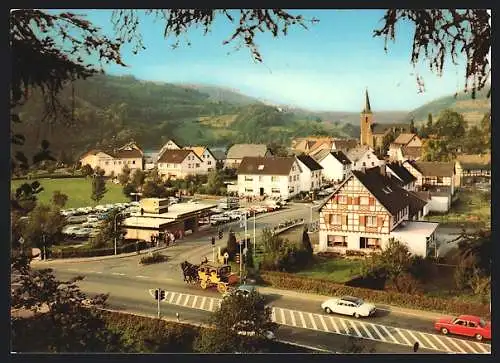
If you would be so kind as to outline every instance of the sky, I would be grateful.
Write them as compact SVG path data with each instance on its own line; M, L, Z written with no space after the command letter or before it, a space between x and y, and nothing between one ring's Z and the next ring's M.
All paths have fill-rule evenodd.
M300 107L316 111L340 111L359 112L364 104L364 90L368 89L372 110L387 111L392 110L409 111L437 98L450 95L464 88L464 60L459 58L459 65L453 65L449 60L441 77L431 73L427 64L422 62L415 69L410 61L413 32L414 28L409 24L400 24L396 29L396 41L388 43L388 51L384 51L384 38L373 38L373 30L381 27L384 10L329 10L294 10L290 12L303 14L307 18L316 17L320 22L309 26L308 30L298 27L291 30L288 35L274 38L269 34L257 34L256 41L263 58L263 64L253 61L250 51L244 47L235 51L235 44L223 45L223 41L229 38L235 26L222 18L215 22L210 33L204 36L201 29L192 29L182 39L179 47L172 49L173 38L167 40L163 37L164 27L161 21L153 21L153 17L145 17L140 27L146 49L134 55L129 46L124 48L123 59L128 68L113 65L105 67L106 73L118 75L132 75L139 79L175 83L194 83L227 87L247 95L279 104ZM114 34L111 20L111 10L74 10L84 15L107 34ZM416 80L416 72L422 77L425 83L425 92L419 93Z

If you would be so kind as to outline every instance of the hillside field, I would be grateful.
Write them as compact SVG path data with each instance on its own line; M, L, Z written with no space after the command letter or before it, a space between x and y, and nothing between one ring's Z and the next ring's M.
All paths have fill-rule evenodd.
M90 199L92 188L91 183L91 179L81 178L66 178L62 179L40 179L39 181L44 190L38 194L38 201L42 204L51 204L50 200L54 191L60 191L68 196L68 200L65 209L72 208L76 208L90 206L94 206L96 203ZM121 185L114 184L108 181L106 184L107 192L102 200L97 204L104 204L113 203L126 202L129 200L123 194ZM11 191L15 190L18 186L27 180L13 180L11 183Z

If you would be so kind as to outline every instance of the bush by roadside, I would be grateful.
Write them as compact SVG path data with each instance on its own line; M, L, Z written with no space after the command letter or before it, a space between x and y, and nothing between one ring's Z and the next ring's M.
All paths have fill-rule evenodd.
M157 263L163 262L167 260L167 257L162 254L161 254L158 252L154 252L154 253L144 256L140 259L140 263L144 265L152 264Z
M329 281L302 277L291 274L278 272L262 272L260 277L264 283L273 287L303 292L315 293L321 295L332 296L353 295L374 303L384 304L398 306L406 308L427 310L447 314L464 314L468 313L478 315L487 318L491 318L490 308L488 304L483 304L461 301L457 299L446 299L426 296L419 294L407 294L366 289L347 286L333 283Z
M107 248L93 249L82 248L68 247L52 247L49 254L49 258L59 259L60 258L77 258L96 257L112 255L114 254L114 247ZM139 244L133 243L126 244L117 248L117 252L118 254L135 252L137 248L141 250L148 248L148 244L144 241L140 241Z

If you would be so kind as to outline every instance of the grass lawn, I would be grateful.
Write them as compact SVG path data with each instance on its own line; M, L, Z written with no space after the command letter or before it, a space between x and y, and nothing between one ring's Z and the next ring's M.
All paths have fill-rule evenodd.
M338 283L344 283L350 280L359 274L360 268L362 261L355 259L350 259L326 257L315 256L315 261L310 268L297 272L297 275L311 278L327 280Z
M491 193L487 192L478 191L460 190L458 193L458 198L452 205L449 212L443 215L439 214L427 216L427 220L443 223L456 223L479 222L483 222L489 225L491 220Z
M65 208L74 208L92 206L95 204L90 198L92 188L91 183L91 179L79 178L64 178L60 179L40 179L39 182L44 189L38 196L38 201L43 204L50 204L50 200L54 191L58 190L68 196L68 200ZM98 204L102 204L124 202L129 201L123 194L121 185L114 184L108 181L106 184L107 192L104 197ZM11 190L13 190L26 181L24 180L13 180L11 183Z

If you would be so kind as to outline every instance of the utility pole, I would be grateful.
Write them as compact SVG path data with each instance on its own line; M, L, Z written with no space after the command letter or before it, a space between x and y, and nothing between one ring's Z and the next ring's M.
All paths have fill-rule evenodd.
M242 242L244 241L239 241L239 246L240 258L240 262L239 260L240 264L239 269L240 280L241 282L242 274L242 262L243 258L242 253Z
M244 236L245 240L245 248L249 247L247 245L247 231L248 233L247 228L247 215L246 211L244 215L245 217L245 238Z
M161 295L161 289L157 289L158 294L157 295L157 315L158 319L160 319L161 313L160 307Z
M255 211L254 209L253 228L253 256L255 259L256 243L256 216ZM254 262L254 267L255 265L255 260Z

